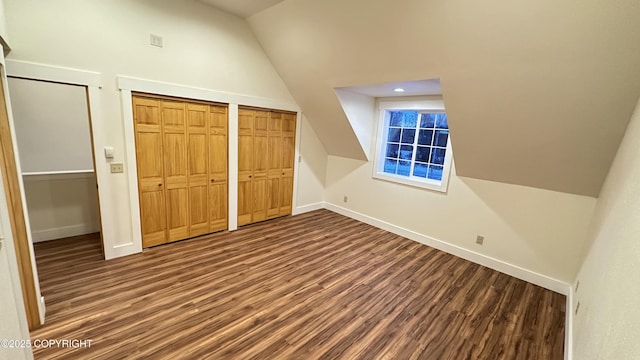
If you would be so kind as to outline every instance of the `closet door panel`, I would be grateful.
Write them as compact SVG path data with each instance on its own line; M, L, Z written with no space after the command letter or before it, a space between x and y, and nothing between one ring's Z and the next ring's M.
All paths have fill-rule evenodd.
M168 241L173 241L183 239L189 236L189 214L188 181L187 131L185 117L185 102L162 101L162 122L164 138L164 148L166 195L167 209Z
M253 204L252 206L253 198L252 183L250 175L246 175L244 176L239 176L238 191L238 226L246 225L252 222Z
M210 231L217 231L227 229L228 225L227 217L228 211L228 143L227 139L228 113L228 108L223 106L210 106L210 122L209 135L210 157L209 189L210 195L209 202L211 211L209 216L210 222Z
M164 190L158 190L156 191L141 191L140 198L141 218L141 222L143 246L147 247L161 244L166 242L166 222L165 199Z
M293 177L286 176L281 178L280 199L280 216L286 215L290 215L292 212L292 195L293 181Z
M206 105L187 103L188 157L189 207L189 236L192 237L208 233L209 232L208 167L209 150L207 138L208 122L208 106Z
M134 97L133 102L137 165L142 238L143 246L148 247L166 242L166 216L163 147L163 140L161 128L160 105L158 101Z
M209 213L208 190L208 185L202 186L190 186L189 191L190 213L190 231L189 236L191 237L209 233Z
M252 194L253 198L252 207L252 222L258 222L267 219L267 179L263 177L264 178L253 179L251 182Z
M296 115L288 113L283 114L282 135L282 142L283 146L282 151L282 176L280 192L280 215L287 215L292 213L293 182L293 178L295 159L295 139Z
M280 216L280 205L281 177L269 177L267 185L267 217L272 218Z
M252 181L253 177L253 155L254 151L253 134L255 114L254 110L239 109L238 118L238 225L240 226L252 223L253 201Z
M273 218L279 216L280 212L280 192L282 172L282 121L282 114L277 112L271 112L268 124L268 166L267 199L267 218Z
M211 212L209 216L210 220L210 232L212 232L227 229L227 187L226 183L222 183L210 185L209 191L210 197L209 202L211 205Z

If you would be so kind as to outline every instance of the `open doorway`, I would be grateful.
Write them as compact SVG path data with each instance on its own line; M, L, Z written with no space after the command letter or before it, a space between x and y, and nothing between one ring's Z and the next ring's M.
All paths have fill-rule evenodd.
M62 252L75 246L91 244L99 248L103 259L98 191L95 169L87 88L83 86L13 77L8 77L8 83L21 171L25 194L28 218L27 223L31 231L37 260L39 247L56 246Z

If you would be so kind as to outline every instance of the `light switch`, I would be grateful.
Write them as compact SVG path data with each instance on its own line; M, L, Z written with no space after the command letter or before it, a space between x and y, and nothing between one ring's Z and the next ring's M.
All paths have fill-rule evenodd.
M109 146L108 146L104 148L105 158L108 159L113 159L114 157L114 148Z

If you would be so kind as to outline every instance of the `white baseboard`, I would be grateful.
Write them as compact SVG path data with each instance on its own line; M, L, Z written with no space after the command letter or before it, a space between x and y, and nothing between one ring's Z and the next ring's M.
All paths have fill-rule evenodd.
M46 324L45 323L46 305L44 296L42 296L41 295L40 300L38 303L39 310L40 324L42 325Z
M568 293L566 296L565 326L565 347L564 360L573 360L573 323L574 311L575 307L573 303L574 299L574 290L573 286L569 286Z
M570 285L564 282L536 272L525 269L516 265L475 252L453 244L400 227L385 221L381 220L329 203L325 203L325 208L332 211L393 233L421 243L456 256L487 267L525 281L564 295L568 295L570 287Z
M292 213L292 215L296 215L321 209L325 208L325 203L323 202L318 202L316 203L299 206L294 209Z
M105 260L107 260L125 256L134 254L142 252L142 244L135 244L134 242L130 242L130 243L114 245L111 248L107 247L104 248L105 254Z
M33 242L38 242L56 239L99 232L100 229L98 224L79 224L75 225L54 228L39 230L31 230Z

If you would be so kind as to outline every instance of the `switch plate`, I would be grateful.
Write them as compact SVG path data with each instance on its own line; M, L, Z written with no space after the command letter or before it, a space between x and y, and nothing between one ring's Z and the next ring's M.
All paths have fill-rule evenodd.
M104 148L105 158L108 159L113 159L114 157L114 148L110 146L108 146Z
M124 172L123 163L111 163L110 166L111 173L122 173Z

